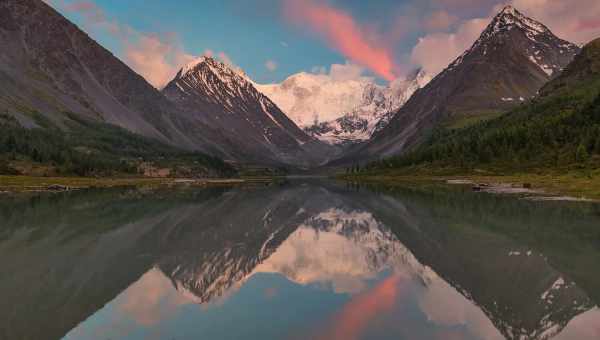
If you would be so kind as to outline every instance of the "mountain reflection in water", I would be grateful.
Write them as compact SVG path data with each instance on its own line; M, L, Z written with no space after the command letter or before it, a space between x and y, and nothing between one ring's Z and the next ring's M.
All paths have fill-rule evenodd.
M266 187L169 191L148 191L121 189L0 198L0 245L1 339L117 339L164 339L596 339L600 338L600 223L600 207L587 203L536 202L446 188L359 188L335 183L306 181Z

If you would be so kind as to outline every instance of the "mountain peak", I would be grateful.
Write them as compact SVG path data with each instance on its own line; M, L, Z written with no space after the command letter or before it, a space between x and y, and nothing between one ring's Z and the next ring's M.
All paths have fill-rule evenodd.
M424 87L415 93L411 98L394 116L386 127L374 134L369 142L353 150L332 164L346 164L357 159L388 157L404 153L426 141L429 132L438 127L462 128L476 122L493 118L536 96L543 85L562 72L563 68L570 63L579 51L578 47L569 42L555 36L546 26L524 15L512 6L502 8L493 19L476 42Z
M329 157L330 148L316 141L305 133L297 126L270 100L256 89L253 82L239 69L212 57L203 56L185 65L170 83L161 92L182 111L216 130L227 138L227 145L241 159L250 163L303 166L311 166L322 162Z
M546 26L539 22L526 16L512 6L506 6L500 11L492 21L484 33L488 33L489 36L504 32L514 28L519 28L526 31L529 37L532 38L543 33L550 32Z
M500 11L499 15L520 15L520 11L519 13L513 6L509 5L507 5Z
M524 15L512 6L506 6L496 15L473 46L456 59L446 70L450 71L463 63L464 59L472 55L486 56L490 52L500 49L500 45L506 44L516 50L525 50L529 61L535 64L545 73L549 76L556 74L566 65L579 50L577 46L569 42L556 37L545 25ZM543 60L548 58L552 60Z
M213 59L211 58L206 56L202 56L198 58L197 58L185 65L181 68L180 73L182 76L188 73L193 70L199 65L208 61L208 59Z
M202 56L195 59L184 66L181 69L178 73L176 79L184 78L192 73L203 72L200 70L205 70L213 73L219 77L224 82L226 78L230 79L235 78L239 81L244 80L249 81L248 77L242 69L229 65L210 56Z

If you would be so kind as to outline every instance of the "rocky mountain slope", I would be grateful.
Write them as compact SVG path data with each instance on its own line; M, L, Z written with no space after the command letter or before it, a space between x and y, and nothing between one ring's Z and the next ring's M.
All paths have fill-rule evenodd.
M343 144L354 143L369 139L373 133L387 124L393 115L412 95L415 91L428 83L431 79L424 71L418 70L404 79L400 79L387 86L377 85L372 78L349 79L338 79L329 75L324 75L301 73L293 75L280 84L256 85L256 87L274 101L284 112L310 135L330 144Z
M41 0L8 0L0 2L0 98L0 110L16 118L23 127L34 127L53 126L67 131L70 119L67 113L74 113L79 117L87 120L113 124L142 135L183 148L223 154L223 150L212 140L219 140L210 128L197 121L192 121L181 115L169 101L141 77L74 25Z
M474 168L483 169L487 167L498 169L506 169L526 171L533 169L542 169L547 172L556 169L596 168L599 164L600 146L600 38L586 45L583 49L559 76L547 83L540 91L540 95L530 103L517 108L497 119L454 132L443 132L438 134L412 152L389 160L380 166L397 168L415 165L455 166L467 169Z
M233 145L244 152L248 161L292 164L310 166L321 162L330 148L305 133L292 121L268 98L257 90L252 83L245 75L210 57L201 57L180 70L174 79L161 92L186 114L227 135Z
M525 16L509 5L503 9L492 21L472 47L459 57L425 87L419 91L399 110L386 128L374 134L372 140L350 152L341 162L369 158L379 158L400 154L423 142L434 128L441 126L452 128L464 127L475 122L495 117L535 96L543 85L559 74L580 50L577 46L557 37L544 25Z
M165 90L171 101L107 50L41 0L7 0L0 3L0 112L16 119L19 125L26 128L39 128L68 132L82 120L97 123L107 123L185 150L199 151L237 162L279 166L283 165L304 166L318 164L326 159L332 149L305 134L268 99L256 91L245 78L232 73L213 62L194 66L181 73ZM206 78L191 79L201 72ZM200 85L202 81L207 81L201 86L192 91L193 86Z

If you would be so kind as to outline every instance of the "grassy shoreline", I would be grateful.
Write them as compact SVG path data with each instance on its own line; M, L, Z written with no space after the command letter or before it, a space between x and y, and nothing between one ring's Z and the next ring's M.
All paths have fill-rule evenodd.
M490 174L437 174L433 173L415 174L384 172L370 173L338 176L338 178L345 180L367 183L390 185L397 185L409 183L423 183L430 182L445 183L449 181L469 181L477 184L492 185L503 185L519 187L523 187L523 185L531 186L531 189L543 191L543 195L552 196L564 196L589 200L600 201L600 175L589 173L572 172L559 174L547 174L521 173L504 175Z
M596 174L587 174L576 172L557 174L537 174L529 173L504 175L488 174L459 174L426 172L417 174L412 174L405 172L372 172L337 176L338 179L356 182L389 185L405 185L409 184L420 185L428 183L444 184L450 181L468 181L479 184L494 185L512 185L516 187L521 187L525 184L531 185L533 190L542 190L545 195L556 196L567 196L580 199L600 200L600 176ZM195 186L199 187L264 183L274 182L274 177L209 178L194 179L182 178L153 178L131 177L108 178L76 177L48 177L10 176L0 175L0 193L14 193L56 191L130 186L152 188L160 187L189 186Z
M109 178L75 177L43 177L21 176L10 176L0 175L0 193L13 193L54 191L75 190L95 188L108 188L129 186L142 187L168 187L180 185L199 186L199 187L208 186L235 185L257 183L266 183L271 182L275 179L268 177L238 178L204 178L198 179L176 178L152 178L130 177Z

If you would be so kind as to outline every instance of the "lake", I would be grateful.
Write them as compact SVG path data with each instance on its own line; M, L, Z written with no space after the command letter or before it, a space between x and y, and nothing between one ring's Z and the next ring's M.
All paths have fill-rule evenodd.
M590 203L529 201L518 197L471 192L470 188L434 186L363 187L355 184L301 179L264 186L204 189L158 190L126 188L0 197L0 339L382 339L600 339L600 205Z

